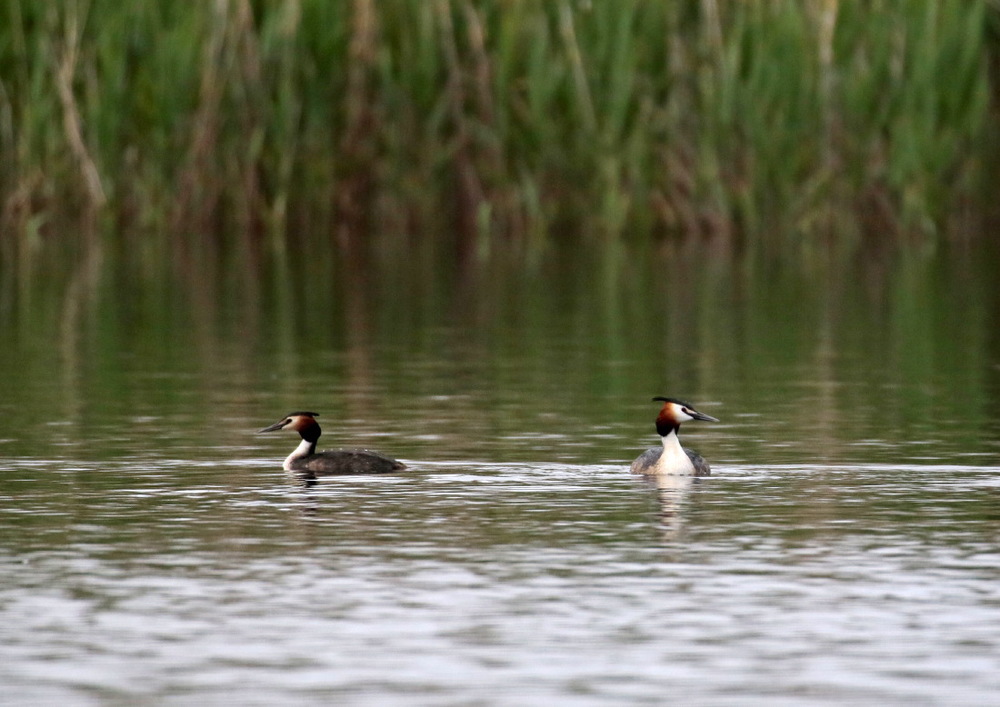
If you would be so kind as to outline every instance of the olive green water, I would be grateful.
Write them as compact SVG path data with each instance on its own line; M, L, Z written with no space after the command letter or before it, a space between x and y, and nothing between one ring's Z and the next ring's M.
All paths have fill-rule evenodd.
M993 249L973 247L853 259L770 263L670 249L551 252L536 264L444 267L404 253L380 253L362 267L324 258L281 266L145 266L112 253L5 274L0 286L0 563L0 701L12 704L664 704L987 704L1000 692L1000 291ZM410 471L396 476L328 479L305 489L279 467L296 438L252 433L292 409L317 409L325 432L319 445L373 447L407 461ZM628 474L628 462L655 441L653 394L686 397L721 423L685 425L681 438L713 463L714 477L695 481L637 479Z

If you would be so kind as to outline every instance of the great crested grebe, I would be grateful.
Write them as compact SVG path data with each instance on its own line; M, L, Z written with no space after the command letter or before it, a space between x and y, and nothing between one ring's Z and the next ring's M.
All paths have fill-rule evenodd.
M645 474L666 474L700 476L710 476L710 466L700 455L681 446L678 436L680 424L690 420L718 422L715 418L697 411L689 404L673 398L653 397L652 401L660 401L664 403L656 420L656 429L662 440L662 447L652 447L637 458L631 465L631 472Z
M289 413L277 422L258 431L262 433L280 430L292 430L298 432L302 439L298 446L285 460L283 466L284 470L304 472L312 476L319 475L375 474L402 470L406 468L404 464L396 460L377 453L365 450L337 450L316 452L316 444L321 434L321 428L315 419L319 413L300 411Z

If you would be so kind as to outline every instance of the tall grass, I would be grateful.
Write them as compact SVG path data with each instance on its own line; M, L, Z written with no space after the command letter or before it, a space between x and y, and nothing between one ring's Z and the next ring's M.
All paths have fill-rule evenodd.
M0 258L72 245L66 223L112 224L111 233L150 234L133 245L185 253L233 248L254 255L334 242L348 248L364 237L391 244L433 232L436 247L469 256L496 249L537 250L550 239L685 238L781 249L827 237L888 240L912 233L932 237L972 195L985 166L981 143L990 123L987 28L994 12L983 0L840 2L836 0L776 0L656 2L641 0L343 0L289 0L280 3L75 0L57 3L3 0L0 17Z

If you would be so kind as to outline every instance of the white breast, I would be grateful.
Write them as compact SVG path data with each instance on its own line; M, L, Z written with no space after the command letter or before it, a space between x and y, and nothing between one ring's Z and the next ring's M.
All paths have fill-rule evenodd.
M671 431L668 435L662 438L663 446L663 452L657 461L655 473L664 474L693 475L695 472L695 468L687 454L680 444L676 431Z
M294 461L298 459L306 456L312 453L314 444L306 440L302 439L297 447L285 460L282 467L287 471L292 470Z

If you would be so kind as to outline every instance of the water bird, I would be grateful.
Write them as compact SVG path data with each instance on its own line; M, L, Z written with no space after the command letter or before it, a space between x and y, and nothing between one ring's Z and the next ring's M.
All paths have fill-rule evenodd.
M330 475L375 474L398 471L406 468L404 464L392 458L367 450L336 450L316 452L316 445L322 431L316 419L319 413L303 411L289 413L273 424L258 431L258 434L281 430L291 430L299 433L301 440L298 446L284 461L283 466L284 470L302 472L310 477Z
M718 422L716 418L697 411L690 404L674 398L654 397L653 402L664 402L656 421L656 429L662 440L662 446L650 448L636 459L630 466L632 473L649 474L666 474L700 476L710 476L710 466L702 456L691 450L683 448L679 442L678 433L681 423L691 420Z

